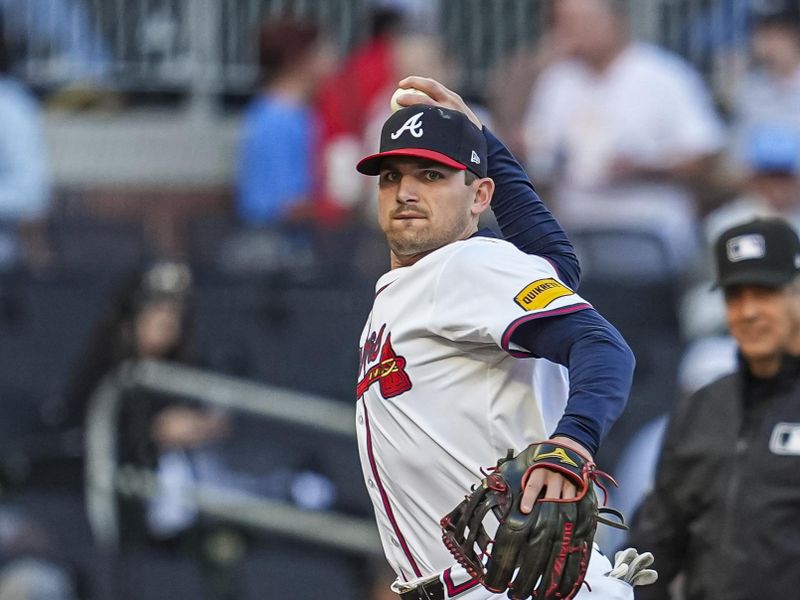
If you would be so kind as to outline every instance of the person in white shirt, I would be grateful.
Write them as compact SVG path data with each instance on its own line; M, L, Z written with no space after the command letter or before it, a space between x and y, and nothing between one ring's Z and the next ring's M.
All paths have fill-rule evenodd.
M524 124L529 166L537 182L547 184L554 193L557 214L568 231L589 227L630 228L650 231L664 239L675 269L684 267L696 248L695 229L695 204L690 184L706 174L723 145L723 130L701 78L682 60L661 49L632 41L625 2L618 0L556 0L551 40L559 55L536 79Z
M747 163L749 141L758 129L766 126L791 130L795 136L800 136L800 5L794 0L774 0L757 2L753 0L750 13L754 28L750 38L751 48L751 59L754 65L742 82L734 95L732 111L732 158L735 166L740 167Z
M24 260L34 264L41 262L46 251L35 236L22 237L21 233L29 233L26 229L44 220L50 209L52 183L44 132L41 108L33 95L21 81L11 75L12 68L9 48L4 35L3 14L0 12L0 272L13 269Z
M41 114L37 103L26 89L18 81L0 74L0 118L3 124L3 131L0 135L0 197L0 217L4 220L32 220L44 217L49 207L50 180Z

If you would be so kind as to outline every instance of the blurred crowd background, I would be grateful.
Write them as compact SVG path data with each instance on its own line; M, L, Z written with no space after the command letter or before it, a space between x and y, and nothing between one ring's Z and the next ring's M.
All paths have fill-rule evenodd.
M609 435L598 461L605 470L624 475L612 503L630 514L649 484L666 416L677 399L734 368L735 348L725 331L721 298L710 290L709 242L725 228L756 215L779 214L800 226L800 4L793 0L139 0L0 0L0 599L391 598L351 433L358 339L376 278L388 268L388 255L374 219L374 184L354 171L355 160L374 149L395 83L407 73L434 77L460 92L527 167L539 193L567 230L583 262L582 294L622 331L637 355L638 365L630 407ZM625 540L603 532L601 542L609 553Z

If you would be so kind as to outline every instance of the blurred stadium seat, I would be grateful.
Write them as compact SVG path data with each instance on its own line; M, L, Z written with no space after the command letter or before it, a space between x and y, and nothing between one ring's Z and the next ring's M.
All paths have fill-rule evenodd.
M602 315L619 329L633 350L637 360L633 388L627 409L613 427L608 442L603 446L601 460L611 468L628 439L646 423L669 411L678 393L677 370L683 344L678 330L677 301L681 283L681 274L672 266L666 244L658 235L638 229L585 229L570 233L583 269L580 292Z

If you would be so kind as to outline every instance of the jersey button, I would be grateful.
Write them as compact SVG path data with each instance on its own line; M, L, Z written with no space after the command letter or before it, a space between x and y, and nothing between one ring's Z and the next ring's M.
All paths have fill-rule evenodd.
M364 423L364 419L363 415L359 415L357 420L359 425L363 425Z
M375 484L373 480L372 479L368 479L368 483L367 481L369 487L374 489L375 488Z
M393 546L398 547L400 546L399 542L396 538L392 537L390 539Z

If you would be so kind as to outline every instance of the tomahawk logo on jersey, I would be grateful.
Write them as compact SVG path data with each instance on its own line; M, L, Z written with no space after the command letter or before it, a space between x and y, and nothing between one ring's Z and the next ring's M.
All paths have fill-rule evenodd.
M382 397L386 399L398 396L411 389L412 385L410 380L405 371L406 362L405 358L396 354L391 343L391 333L387 334L385 341L381 343L386 326L385 324L380 327L380 332L372 332L368 337L366 342L360 351L360 371L363 375L357 386L357 398L361 398L370 386L377 382ZM379 359L376 364L374 362L379 355ZM377 354L380 347L380 355Z

